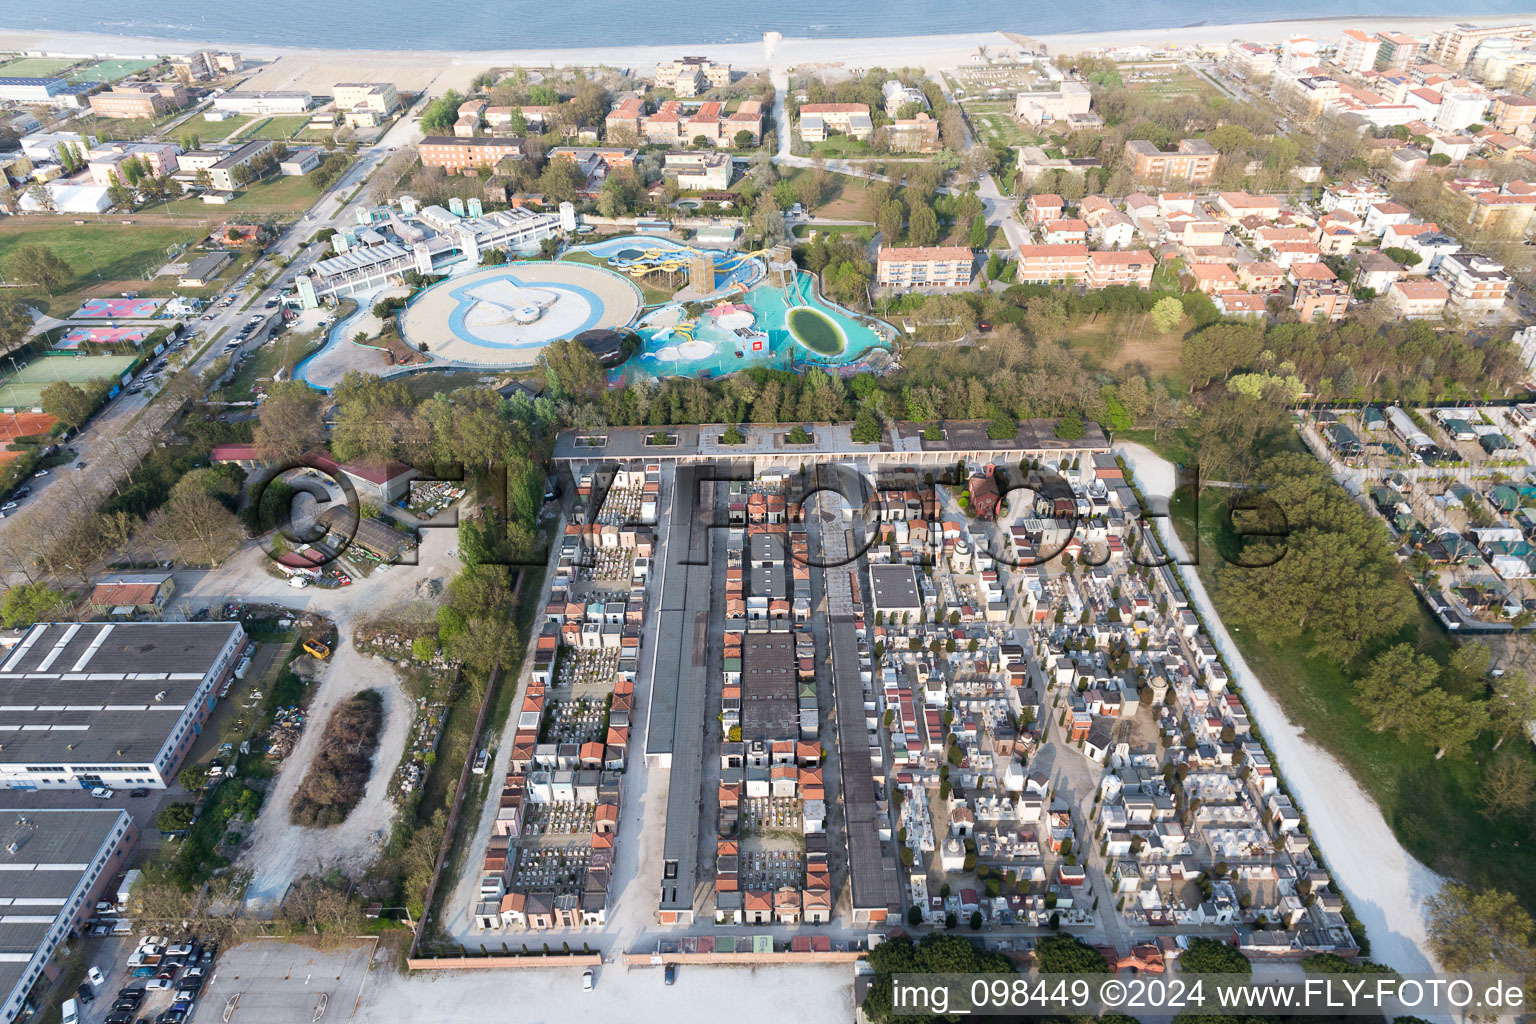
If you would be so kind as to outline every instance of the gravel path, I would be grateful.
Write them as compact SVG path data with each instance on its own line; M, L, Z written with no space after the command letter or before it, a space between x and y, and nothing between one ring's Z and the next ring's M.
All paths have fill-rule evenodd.
M1196 573L1179 568L1187 594L1212 628L1211 638L1235 675L1256 726L1263 732L1336 882L1349 899L1371 940L1371 958L1405 973L1439 970L1426 949L1427 920L1424 902L1445 881L1406 852L1388 826L1378 806L1336 758L1305 736L1303 728L1293 723L1242 658ZM1176 478L1175 466L1143 446L1129 443L1117 446L1145 496L1171 496ZM1188 559L1187 552L1166 518L1156 520L1159 537L1176 558Z

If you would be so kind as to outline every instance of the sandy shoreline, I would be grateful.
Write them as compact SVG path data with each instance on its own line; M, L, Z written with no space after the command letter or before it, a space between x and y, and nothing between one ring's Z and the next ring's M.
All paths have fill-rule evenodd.
M294 58L300 61L415 69L515 65L603 65L644 69L662 59L670 59L686 50L752 70L770 66L762 43L697 44L684 41L670 45L440 51L395 51L317 47L286 47L211 39L194 41L88 33L0 29L0 49L82 55L141 56L181 53L200 48L235 49L253 59ZM1027 36L1045 45L1052 54L1128 45L1211 44L1239 39L1272 43L1300 33L1328 40L1351 26L1390 27L1423 36L1444 27L1469 20L1469 16L1451 17L1368 16L1291 19L1239 24L1202 24L1160 29L1141 29ZM830 67L913 66L932 68L961 63L981 46L1006 46L1012 42L1002 31L946 35L836 39L784 38L776 45L772 66L822 65ZM1536 20L1536 13L1477 17L1474 23L1492 25Z

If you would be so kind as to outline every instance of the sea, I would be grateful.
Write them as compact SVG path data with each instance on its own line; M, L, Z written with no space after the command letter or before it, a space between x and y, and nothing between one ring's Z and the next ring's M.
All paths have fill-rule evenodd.
M1532 10L1536 0L1475 0L1448 8L1439 0L1294 0L1282 5L1256 0L1082 0L1064 5L1050 0L968 0L956 4L931 0L768 0L761 2L694 0L580 0L560 4L542 0L320 0L71 0L67 4L12 0L0 14L0 28L81 32L228 43L359 49L483 50L605 46L752 43L771 30L793 38L856 38L1006 31L1028 35L1183 27L1329 17L1489 17Z

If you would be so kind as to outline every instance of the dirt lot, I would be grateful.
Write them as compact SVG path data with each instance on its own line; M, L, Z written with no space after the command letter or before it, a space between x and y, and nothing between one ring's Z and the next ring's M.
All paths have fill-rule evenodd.
M387 834L395 811L387 792L391 775L406 747L413 708L389 662L359 654L350 641L357 619L408 610L417 600L417 583L424 578L448 579L458 571L454 531L426 530L417 566L396 565L345 588L330 590L313 587L297 590L266 573L264 553L252 545L216 571L179 573L177 611L183 614L230 600L271 603L328 616L336 623L340 639L330 661L319 668L308 724L293 754L286 760L241 860L256 872L247 897L249 908L270 910L294 880L323 866L359 869L372 861L377 851L373 833ZM332 710L352 694L372 686L384 695L384 725L365 796L342 825L326 829L297 828L289 823L289 806L319 745L319 738ZM302 655L296 664L316 667L313 659Z

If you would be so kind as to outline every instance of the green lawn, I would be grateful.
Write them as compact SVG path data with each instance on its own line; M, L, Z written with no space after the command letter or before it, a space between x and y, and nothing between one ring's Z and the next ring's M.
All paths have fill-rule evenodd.
M1292 720L1303 726L1308 737L1338 759L1378 803L1386 820L1407 850L1437 872L1481 886L1494 886L1515 892L1527 908L1536 907L1536 845L1530 842L1530 822L1506 819L1491 822L1480 813L1481 765L1490 758L1493 741L1484 736L1465 757L1436 759L1433 747L1419 740L1404 742L1390 733L1372 732L1352 700L1354 677L1379 651L1406 642L1442 661L1455 644L1417 598L1414 618L1396 635L1378 644L1351 665L1308 655L1310 637L1284 647L1262 643L1240 629L1231 633L1246 661ZM1224 606L1215 583L1223 552L1231 550L1230 524L1223 505L1227 492L1207 488L1199 505L1200 544L1198 573L1221 613ZM1192 497L1186 488L1170 510L1186 546L1192 540ZM1505 744L1523 757L1536 759L1530 743Z
M205 146L220 141L249 124L252 119L249 115L232 115L221 121L208 121L205 114L200 113L177 126L172 134L178 139L190 135L198 135L201 144Z
M278 141L285 141L291 138L305 127L312 118L310 114L269 117L241 131L239 138L243 140L262 138Z
M69 79L74 82L93 81L112 83L156 66L157 62L152 60L116 59L107 59L90 65L69 75Z
M77 308L85 289L118 281L135 283L134 291L171 257L174 246L191 244L206 233L202 224L160 225L130 225L94 222L77 225L55 218L12 217L0 219L0 268L4 268L10 253L27 244L41 244L51 249L68 263L75 274L62 291L50 297L40 290L27 289L24 294L42 300L49 310L69 314Z
M21 58L0 67L0 77L21 77L25 78L54 77L74 66L78 61L60 58Z
M132 141L143 139L153 134L166 119L113 118L89 117L80 129L103 140L110 139Z
M811 154L832 158L868 156L872 153L868 141L855 139L847 135L835 134L821 141L808 144Z
M867 243L872 240L875 230L873 226L865 225L824 225L813 222L809 224L797 224L792 231L796 239L808 239L813 232L820 237L850 237L862 243Z
M187 197L167 204L147 208L145 212L157 213L170 212L173 216L228 218L237 219L248 214L260 216L275 215L282 219L293 219L309 209L320 197L307 176L292 176L272 175L236 194L236 198L227 204L213 205L205 203L198 197Z

